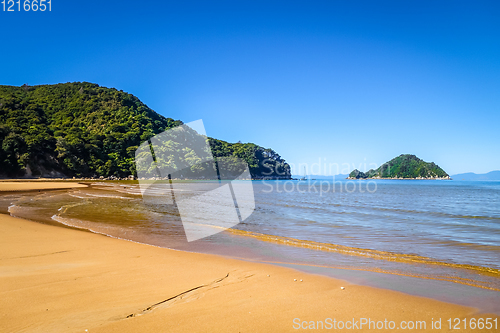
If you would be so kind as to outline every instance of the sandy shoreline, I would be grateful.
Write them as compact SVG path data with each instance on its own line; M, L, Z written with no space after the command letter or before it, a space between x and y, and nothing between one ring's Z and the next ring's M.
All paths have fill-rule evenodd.
M30 181L0 181L0 192L14 192L23 191L46 190L64 189L77 188L84 188L89 186L82 184L74 182L66 182L56 181L52 182Z
M397 328L404 321L425 321L427 331L448 331L448 318L460 320L474 316L475 309L381 289L349 284L343 281L270 265L223 258L218 256L183 252L150 246L79 231L45 225L0 214L0 332L86 332L150 332L236 332L240 331L261 332L296 331L299 325L310 327L312 320L316 327L322 320L326 328L333 320L360 324L361 317L375 321L394 321ZM431 328L433 322L441 318L442 330ZM493 318L498 316L484 314L476 317Z

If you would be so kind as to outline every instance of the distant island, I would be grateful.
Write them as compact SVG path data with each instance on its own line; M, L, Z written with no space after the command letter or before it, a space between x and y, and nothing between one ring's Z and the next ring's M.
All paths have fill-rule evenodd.
M292 179L300 179L304 178L308 180L338 180L345 179L350 175L346 174L326 175L308 174L306 175L292 175Z
M449 175L446 172L433 162L426 162L422 160L414 155L407 154L403 154L383 164L375 170L371 169L365 173L355 169L349 175L347 179L451 179Z
M497 171L492 171L484 174L480 174L472 173L473 172L458 174L452 175L452 178L456 180L475 181L485 181L496 180L500 180L500 170L495 170Z
M137 175L135 168L135 151L141 143L170 128L181 125L182 121L165 117L155 112L133 95L113 88L108 88L86 82L75 82L61 84L32 86L24 85L20 87L0 85L0 177L66 177L115 179L120 178L131 178ZM289 164L272 149L267 149L252 143L230 143L212 138L208 138L214 159L223 158L226 164L233 160L242 159L248 163L252 179L291 179L291 170ZM192 157L186 152L186 159Z

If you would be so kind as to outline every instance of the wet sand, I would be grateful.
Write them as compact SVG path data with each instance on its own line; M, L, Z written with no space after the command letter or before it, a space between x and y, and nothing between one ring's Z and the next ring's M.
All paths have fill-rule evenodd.
M112 332L232 332L245 331L272 332L295 331L300 326L310 328L322 324L327 328L333 321L361 325L362 318L375 322L394 321L396 328L404 321L425 321L426 329L413 329L417 331L447 331L449 317L455 323L465 318L468 323L471 317L498 318L487 314L478 315L475 309L387 290L351 284L344 281L270 265L223 258L219 256L184 252L151 246L80 231L46 225L0 214L0 332ZM442 329L432 329L432 322L440 319ZM353 331L369 330L366 325ZM463 323L461 331L479 331L475 329L463 330Z

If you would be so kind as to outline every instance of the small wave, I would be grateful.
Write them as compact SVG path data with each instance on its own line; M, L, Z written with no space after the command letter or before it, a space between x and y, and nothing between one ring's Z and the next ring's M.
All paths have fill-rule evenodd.
M466 219L479 220L483 219L494 220L500 220L500 217L495 216L473 215L454 214L436 211L415 210L409 209L395 208L391 208L371 206L354 206L346 205L346 207L370 210L389 212L394 212L407 214L424 215L428 215L432 216L452 218L459 219Z
M85 227L74 223L71 223L67 220L71 220L69 219L63 218L57 215L53 215L51 218L55 221L62 224L67 226L84 230L91 232L95 234L103 235L112 238L127 241L135 243L154 247L159 248L164 248L175 251L184 252L190 252L188 251L180 250L172 248L155 245L136 241L129 239L116 236L103 232L95 230L89 227Z
M433 280L452 282L470 286L495 291L500 291L500 289L493 286L489 286L487 283L466 278L462 278L457 276L436 276L416 273L412 273L396 270L388 270L375 267L367 268L362 267L322 265L310 263L291 262L256 259L251 259L243 257L237 257L233 256L232 258L248 261L258 262L262 263L279 264L314 267L340 269L358 271L372 272L417 278Z
M114 184L109 184L101 182L95 182L97 183L93 183L92 186L97 186L112 187L116 187L116 185Z
M7 210L9 213L9 214L13 213L11 211L11 209L17 206L15 205L10 205Z
M90 196L94 197L111 198L121 199L132 200L133 198L126 197L114 195L96 194L86 193L84 194Z
M87 199L87 197L79 196L75 194L69 193L70 196L81 199Z
M321 251L335 252L346 255L368 257L374 259L399 262L403 263L435 265L444 266L457 269L462 269L471 270L483 274L500 277L500 270L494 268L463 264L459 264L441 261L435 259L414 254L406 254L384 251L369 249L358 248L335 244L317 242L272 235L263 234L236 229L227 229L228 232L236 235L255 238L262 241L295 247L306 248Z
M139 189L137 190L133 189L133 190L124 189L126 190L119 189L115 191L118 192L123 193L131 195L142 196L142 194L140 190Z
M69 194L69 195L76 198L83 199L89 199L89 195L91 197L112 198L129 200L131 200L134 198L125 197L123 196L113 195L99 194L83 193L84 196L82 196L72 193Z

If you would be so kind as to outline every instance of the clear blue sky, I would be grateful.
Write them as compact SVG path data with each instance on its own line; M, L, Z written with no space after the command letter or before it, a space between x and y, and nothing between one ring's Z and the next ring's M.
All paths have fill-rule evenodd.
M274 149L292 164L334 163L356 167L382 163L402 153L412 153L427 161L434 161L451 174L470 171L480 173L500 169L500 3L496 1L284 1L70 1L52 0L52 12L22 13L0 12L1 43L0 58L0 84L15 85L87 81L123 90L135 95L160 114L187 122L203 118L208 135L232 142L251 142Z

